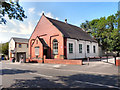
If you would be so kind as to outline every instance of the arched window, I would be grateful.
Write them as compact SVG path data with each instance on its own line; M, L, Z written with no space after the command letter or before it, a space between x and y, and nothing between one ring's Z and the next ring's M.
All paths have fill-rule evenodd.
M58 42L55 38L53 41L53 54L58 54Z

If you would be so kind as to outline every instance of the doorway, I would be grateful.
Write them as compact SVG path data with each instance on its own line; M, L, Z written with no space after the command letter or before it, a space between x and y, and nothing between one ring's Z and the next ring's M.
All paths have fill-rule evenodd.
M44 54L46 57L46 59L50 58L48 56L48 49L44 49Z
M17 60L15 61L20 62L21 58L23 59L23 62L26 62L26 52L18 52L17 55Z

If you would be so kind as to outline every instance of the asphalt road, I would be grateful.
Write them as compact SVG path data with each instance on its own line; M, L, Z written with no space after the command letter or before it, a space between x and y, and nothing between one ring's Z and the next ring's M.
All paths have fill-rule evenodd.
M0 71L1 72L0 76L2 79L0 86L2 82L2 88L116 88L120 87L118 85L119 82L118 77L118 67L114 66L113 64L109 64L104 62L98 61L100 62L90 62L88 66L86 61L83 66L75 65L70 65L52 64L48 64L30 63L12 63L9 61L2 61L2 63L0 63L0 67L2 67L2 69Z

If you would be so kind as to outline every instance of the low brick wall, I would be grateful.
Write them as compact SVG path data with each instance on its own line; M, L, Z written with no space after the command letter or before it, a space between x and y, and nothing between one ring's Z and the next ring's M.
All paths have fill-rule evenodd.
M29 60L30 59L26 58L26 62L29 62Z
M11 62L13 58L10 58L10 60Z
M30 59L30 61L34 61L40 63L42 63L42 60L34 59Z
M65 60L55 59L45 59L44 62L45 63L58 64L65 64L78 65L82 65L82 60L67 60L63 59Z
M44 59L44 64L45 63L58 64L65 64L78 65L82 65L82 60L73 60L59 59ZM31 61L35 61L39 63L42 63L43 61L43 60L33 59L29 60Z

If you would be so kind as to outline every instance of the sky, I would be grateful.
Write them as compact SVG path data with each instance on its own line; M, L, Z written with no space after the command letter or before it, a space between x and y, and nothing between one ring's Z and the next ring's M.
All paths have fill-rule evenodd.
M95 19L102 17L106 17L108 16L116 13L118 9L118 2L20 2L20 4L23 8L27 17L27 19L24 19L24 21L13 20L9 20L7 16L5 16L6 21L7 19L7 23L6 25L2 24L0 24L0 43L4 43L9 41L11 37L27 38L29 39L42 14L43 12L45 15L45 16L58 20L63 21L63 23L66 18L68 23L78 26L79 27L81 26L79 25L87 20L89 21Z

